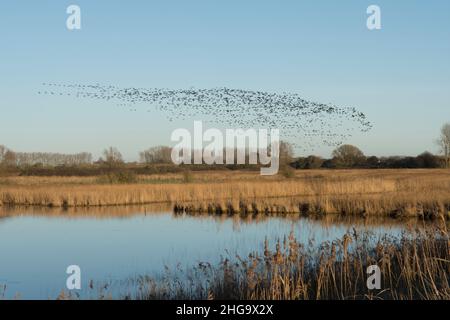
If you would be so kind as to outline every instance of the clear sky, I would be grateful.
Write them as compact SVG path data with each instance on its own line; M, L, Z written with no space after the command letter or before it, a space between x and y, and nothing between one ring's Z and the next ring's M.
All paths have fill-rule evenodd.
M354 136L346 142L359 146L367 155L416 155L426 150L437 152L434 142L438 135L440 126L450 119L450 0L414 1L355 0L273 1L211 1L116 1L86 0L58 1L50 0L28 1L16 0L0 2L0 143L18 151L78 152L88 151L97 156L104 147L111 145L118 147L127 160L135 160L139 150L158 144L170 145L170 134L176 126L192 127L192 122L170 124L163 114L131 111L106 102L42 96L37 94L43 82L117 85L122 87L195 88L227 87L254 90L295 92L310 100L357 108L365 113L375 126L370 132ZM70 31L66 28L66 9L71 3L81 6L82 30ZM366 28L366 9L371 3L381 6L382 30L370 31ZM331 148L318 145L311 153L329 157Z

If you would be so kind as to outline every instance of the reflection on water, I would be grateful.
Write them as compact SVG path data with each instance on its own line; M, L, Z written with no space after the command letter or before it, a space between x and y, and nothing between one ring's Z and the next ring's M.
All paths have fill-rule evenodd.
M238 254L244 256L250 252L261 249L266 236L271 243L286 236L292 231L300 242L307 244L313 238L315 244L341 237L352 228L359 230L369 230L377 234L399 235L409 225L415 226L416 221L398 221L390 219L359 219L330 216L319 219L292 217L269 217L181 216L173 215L170 207L161 205L149 207L118 207L87 209L72 209L66 210L46 208L10 209L0 207L0 285L6 285L5 298L17 297L28 299L54 299L64 289L67 277L66 268L70 265L80 265L82 273L82 289L79 293L83 297L90 297L89 284L92 279L95 283L116 283L145 274L156 276L163 274L166 268L188 268L202 261L217 263L222 256Z

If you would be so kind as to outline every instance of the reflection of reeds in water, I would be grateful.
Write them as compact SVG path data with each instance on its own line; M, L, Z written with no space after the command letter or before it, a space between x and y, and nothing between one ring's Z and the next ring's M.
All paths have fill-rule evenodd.
M274 218L284 219L282 221L295 222L306 218L300 215L290 214L282 214L272 215L258 214L212 215L195 212L187 213L172 213L172 205L165 203L156 204L127 206L78 207L61 208L55 207L34 207L8 206L0 207L0 220L13 217L24 216L71 219L86 218L104 219L117 218L131 218L137 216L145 216L151 217L157 215L170 215L174 219L195 219L213 221L217 223L225 223L231 221L235 229L239 229L241 225L252 224L266 223ZM414 218L394 219L388 217L377 215L362 217L351 215L312 215L307 217L308 222L320 225L320 227L327 228L337 226L343 226L348 228L359 227L398 227L402 228L409 227L416 228L429 227L440 221L422 221ZM450 224L450 220L446 223Z
M295 222L303 220L326 229L338 226L348 229L359 228L390 228L397 227L403 229L427 229L443 222L440 219L424 221L416 218L407 217L399 219L393 219L390 217L376 215L365 217L346 215L314 215L306 217L299 215L291 214L267 216L262 214L254 215L211 215L195 213L173 213L174 218L184 218L201 219L207 221L212 219L219 223L231 221L236 229L240 229L240 225L266 223L274 220L274 218L289 222ZM450 220L445 223L450 227Z
M295 177L287 179L279 177L262 177L255 173L246 173L224 174L224 179L217 179L217 173L194 173L192 183L141 183L126 185L97 185L72 178L66 185L63 178L57 178L54 183L50 177L42 185L34 181L31 185L26 184L23 177L16 184L13 179L7 184L0 186L0 204L7 205L48 206L63 207L82 207L128 205L155 203L175 203L174 207L176 212L243 213L299 213L308 215L330 213L355 214L364 216L375 215L436 217L440 215L447 216L450 209L450 172L445 170L364 170L330 171L319 170L308 172L297 172ZM170 179L178 180L171 175Z
M322 244L318 250L312 250L301 245L292 235L283 241L278 241L273 250L266 241L263 253L252 253L246 258L237 257L223 260L219 266L214 267L207 263L201 263L186 274L187 281L176 281L172 276L162 280L143 278L138 295L139 299L256 299L260 300L285 299L396 299L450 299L450 241L447 229L441 229L437 232L417 232L404 235L399 238L383 238L376 241L368 234L347 234L340 240ZM368 290L366 268L371 265L377 265L381 271L381 290Z
M126 218L138 215L150 214L154 215L159 214L171 214L172 209L170 205L164 203L160 204L139 205L131 206L114 206L92 207L72 207L66 208L44 207L23 207L19 206L7 207L9 206L0 207L0 219L9 217L24 216L48 217L79 218L83 218L85 217L101 219L116 218Z

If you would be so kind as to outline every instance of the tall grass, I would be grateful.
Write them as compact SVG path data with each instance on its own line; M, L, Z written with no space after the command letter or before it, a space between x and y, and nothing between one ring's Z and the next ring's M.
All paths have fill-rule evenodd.
M394 299L398 300L433 299L450 299L450 242L447 230L441 229L436 232L426 231L417 231L394 238L387 237L375 239L370 234L353 232L336 241L323 243L317 250L301 245L292 235L287 239L277 242L274 249L266 241L262 252L257 251L244 258L239 257L223 259L219 266L213 266L207 263L201 263L183 276L172 277L161 280L142 278L138 298L143 299L256 299L261 300L334 299ZM368 290L366 268L371 265L378 265L381 271L381 290Z
M8 183L0 185L0 205L12 205L77 207L123 205L157 203L174 203L175 211L194 212L256 214L287 213L312 214L338 213L342 214L408 216L435 217L442 215L447 216L450 209L450 172L445 170L356 170L338 171L313 170L306 172L296 172L295 177L262 177L255 173L227 173L222 178L216 173L194 173L174 175L167 177L172 182L167 182L165 176L149 177L136 177L135 183L116 184L98 183L97 179L85 178L44 178L30 177L8 178ZM153 183L144 183L150 179ZM154 181L159 178L160 183Z

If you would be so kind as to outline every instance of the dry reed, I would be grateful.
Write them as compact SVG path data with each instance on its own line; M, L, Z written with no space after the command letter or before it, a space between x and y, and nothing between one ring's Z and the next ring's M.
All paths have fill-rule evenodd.
M386 237L374 240L371 234L353 232L336 241L323 243L318 250L301 245L292 235L283 241L278 241L274 249L266 242L262 253L256 252L251 254L246 258L237 257L223 260L219 266L214 267L207 263L202 263L186 273L186 281L181 281L182 276L178 276L176 281L171 277L161 280L142 278L141 283L142 288L137 295L139 299L187 299L278 300L318 300L325 299L342 300L347 299L450 300L450 242L447 229L441 229L437 231L415 231L396 238ZM377 265L381 272L381 289L369 290L366 283L367 277L366 268L371 265Z
M162 175L139 177L138 183L122 185L95 184L94 179L77 177L71 178L52 177L48 178L20 177L9 178L8 182L0 185L0 205L50 206L57 207L79 207L125 205L157 203L173 203L176 212L200 212L238 214L261 214L284 213L315 214L333 213L367 215L413 216L426 217L448 216L450 209L450 170L312 170L310 171L297 171L294 178L272 177L262 177L253 172L213 173L192 173L192 183L185 183L182 175L172 174L166 178Z

